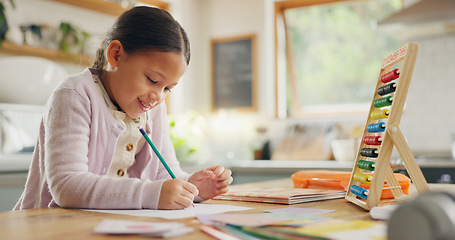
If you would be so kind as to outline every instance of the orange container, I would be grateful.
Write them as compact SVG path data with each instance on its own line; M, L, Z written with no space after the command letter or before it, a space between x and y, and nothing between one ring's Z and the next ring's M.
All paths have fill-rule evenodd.
M294 184L294 187L298 188L341 189L347 191L352 172L348 171L318 170L302 170L292 174L291 178ZM404 194L409 194L410 182L410 178L402 174L398 173L393 173L398 182ZM393 198L393 195L386 181L382 190L381 199L386 199ZM360 183L359 186L366 189L370 188L369 184ZM372 176L372 173L367 173Z

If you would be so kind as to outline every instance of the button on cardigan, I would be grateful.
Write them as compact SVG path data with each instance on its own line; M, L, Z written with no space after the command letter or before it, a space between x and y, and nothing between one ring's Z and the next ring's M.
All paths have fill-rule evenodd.
M129 178L116 178L106 176L113 157L117 140L124 128L111 114L96 87L92 75L96 71L88 68L82 72L69 77L60 83L50 97L40 125L39 134L24 191L14 209L23 209L58 206L70 208L115 209L156 209L163 181L170 178L169 174L149 147L144 146L136 156L135 162L128 170ZM146 131L176 176L181 179L188 180L189 174L182 171L176 158L174 149L170 139L165 104L161 104L147 112Z
M142 113L138 119L132 119L126 115L123 111L119 111L117 107L114 105L105 89L103 84L98 75L93 75L94 82L97 87L98 91L103 98L109 110L114 117L125 128L117 140L114 156L107 174L109 176L114 176L126 178L129 177L128 169L132 166L135 160L135 155L140 152L145 144L145 140L141 133L137 130L140 128L146 129L146 113ZM141 117L143 121L139 121Z

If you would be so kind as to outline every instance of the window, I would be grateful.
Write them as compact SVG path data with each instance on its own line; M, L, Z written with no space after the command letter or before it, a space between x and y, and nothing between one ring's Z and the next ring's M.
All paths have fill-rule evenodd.
M279 116L297 116L313 114L323 114L365 112L369 110L371 100L383 58L402 45L399 39L376 25L376 23L401 8L401 0L342 1L338 0L313 1L308 0L275 2L276 16L277 62L277 112Z

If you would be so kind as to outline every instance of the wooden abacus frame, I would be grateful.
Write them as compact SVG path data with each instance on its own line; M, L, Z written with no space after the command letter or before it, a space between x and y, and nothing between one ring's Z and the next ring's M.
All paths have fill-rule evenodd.
M395 146L409 174L411 179L419 193L429 190L428 185L416 161L412 152L407 144L399 126L409 86L413 71L419 48L419 45L414 43L408 43L384 59L378 79L372 103L370 109L360 145L352 172L346 195L346 199L363 208L369 210L379 204L380 199L385 181L386 181L395 199L406 198L396 178L390 165L390 159L394 145ZM390 106L388 118L381 145L378 146L379 152L377 156L370 187L366 200L360 198L351 191L351 186L360 183L354 179L354 174L368 172L367 170L362 169L357 166L359 160L364 160L365 157L360 154L361 149L367 146L362 140L367 136L373 135L367 131L367 126L377 122L371 118L371 113L375 110L374 101L381 97L378 93L378 89L382 86L389 84L381 82L381 76L391 71L391 67L402 61L399 78L395 81L396 89L393 95L393 101ZM378 122L382 121L379 118Z

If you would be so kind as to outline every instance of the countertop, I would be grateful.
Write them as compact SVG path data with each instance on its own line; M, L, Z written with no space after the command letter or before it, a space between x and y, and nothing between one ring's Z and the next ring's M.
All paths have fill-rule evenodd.
M272 170L275 172L286 172L293 171L297 169L321 169L344 170L351 170L353 166L353 162L343 162L332 160L327 161L321 160L314 161L306 160L305 161L291 160L287 161L283 160L232 160L230 161L224 161L191 165L187 164L182 164L182 168L188 172L192 172L200 169L206 166L216 165L219 164L231 169L234 171L265 171ZM0 173L23 172L27 172L32 158L32 153L24 153L22 154L14 154L4 155L0 154ZM435 158L416 158L417 163L423 168L455 168L455 160L451 159Z
M0 173L7 173L24 172L28 172L29 167L32 159L32 154L30 153L25 153L21 154L0 154Z

